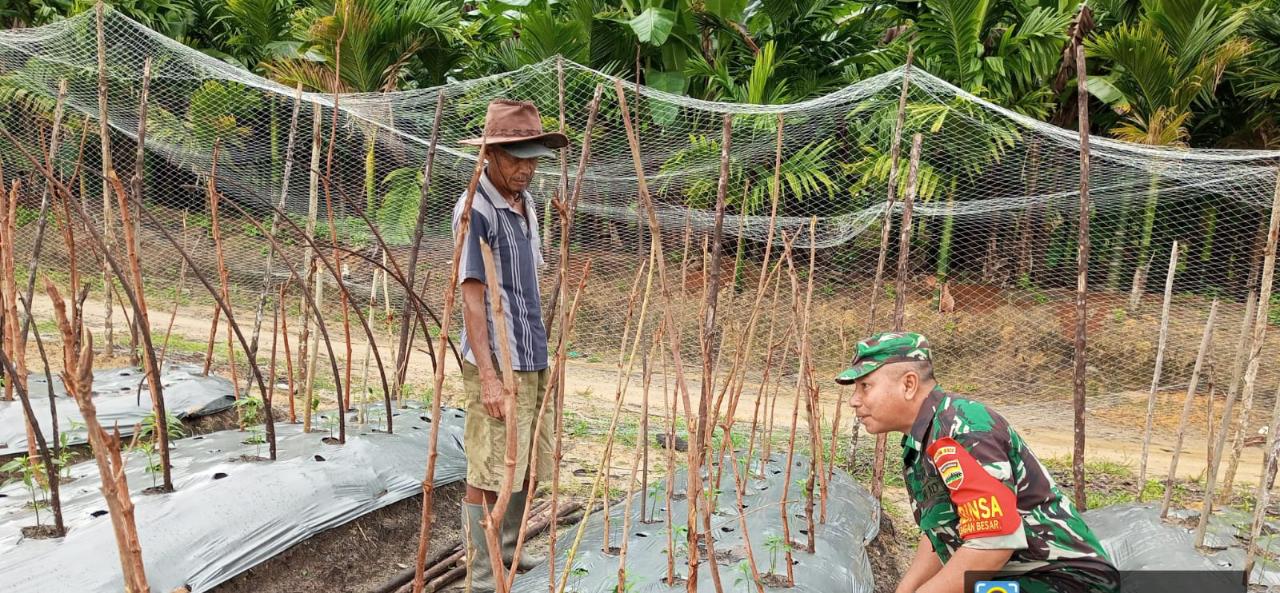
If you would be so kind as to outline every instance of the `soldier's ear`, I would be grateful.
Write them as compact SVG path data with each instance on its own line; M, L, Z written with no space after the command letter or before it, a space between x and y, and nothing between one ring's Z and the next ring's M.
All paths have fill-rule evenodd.
M900 379L904 392L904 396L907 401L912 401L916 394L920 381L919 375L913 370L908 370L903 373Z

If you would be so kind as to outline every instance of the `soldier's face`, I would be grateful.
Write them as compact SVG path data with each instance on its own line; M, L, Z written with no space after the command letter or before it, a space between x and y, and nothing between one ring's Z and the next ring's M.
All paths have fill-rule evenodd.
M878 434L894 431L904 432L909 430L915 418L917 406L913 405L914 394L919 384L919 376L904 365L889 364L857 380L851 393L850 404L868 432Z

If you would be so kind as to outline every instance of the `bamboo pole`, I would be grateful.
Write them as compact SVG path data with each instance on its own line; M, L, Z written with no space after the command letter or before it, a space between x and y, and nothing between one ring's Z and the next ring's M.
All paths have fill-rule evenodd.
M1165 483L1165 491L1160 510L1161 519L1166 518L1172 498L1173 488L1177 467L1182 449L1186 429L1204 362L1209 350L1217 314L1218 300L1214 299L1211 305L1200 345L1189 382L1169 469Z
M130 498L126 475L120 455L118 438L112 439L100 425L92 396L92 367L93 351L92 336L87 327L81 326L79 332L73 329L66 315L66 305L54 285L46 277L46 290L53 303L54 312L63 340L63 369L61 374L65 389L79 406L87 430L91 448L101 476L101 491L106 502L118 550L126 593L149 593L134 516L134 508ZM81 345L78 351L72 348L77 342Z
M1075 502L1080 511L1087 510L1084 458L1085 454L1086 368L1088 258L1090 249L1089 226L1089 172L1090 168L1088 94L1086 84L1086 66L1083 44L1076 44L1075 57L1077 76L1077 104L1080 144L1080 194L1077 262L1076 319L1074 353L1073 400L1074 430L1074 440L1072 470Z
M867 334L876 332L878 298L883 290L883 276L887 259L895 198L896 194L902 136L905 126L905 114L910 80L911 68L914 56L914 45L909 43L898 102L896 117L890 149L890 164L884 217L882 223L880 247L875 275L872 287L868 317Z
M111 251L116 243L113 221L111 193L112 189L107 177L107 172L113 170L112 161L108 101L108 83L106 65L106 58L104 1L98 0L95 5L97 56L97 76L98 112L101 155L102 188L102 220L105 249ZM104 352L107 358L114 357L113 307L110 287L112 280L109 270L104 266L102 272L105 308L105 317L104 322L106 346Z
M900 230L893 321L894 331L902 332L905 327L905 309L907 286L907 278L909 270L910 240L914 202L918 189L918 172L921 155L922 135L916 132L913 136L909 161L908 178L906 182ZM883 489L883 479L887 440L887 434L879 434L876 439L874 455L872 493L877 500L881 500Z
M282 176L279 203L280 210L273 213L270 229L271 236L275 237L279 227L280 212L286 207L292 169L294 162L294 150L297 134L299 116L303 91L301 82L296 85ZM259 344L260 332L273 274L274 251L269 249L263 271L250 344L250 349L246 354L251 361L256 361Z
M429 197L435 157L445 96L441 89L437 94L435 113L433 118L432 131L423 172L423 185L420 193L418 213L414 228L412 241L408 258L406 283L407 291L411 291L416 284L418 262L426 221L429 211ZM410 315L410 299L406 297L401 313L401 322L398 340L394 391L404 404L402 393L410 357L409 339L412 325ZM437 363L434 356L431 363Z
M423 482L423 503L414 578L412 585L412 593L421 593L425 584L422 574L429 549L431 530L434 523L433 507L434 497L434 481L438 451L439 427L442 413L441 398L444 380L444 358L459 279L458 271L463 242L469 229L472 203L476 192L476 187L484 166L487 147L487 136L483 136L472 176L465 194L462 212L455 230L455 241L448 282L445 288L439 342L434 363L434 375L430 432L426 476Z
M1267 314L1274 277L1277 244L1280 240L1280 172L1276 172L1276 182L1267 238L1260 291L1254 324L1251 352L1244 380L1244 395L1245 405L1242 411L1241 434L1247 427L1249 405L1252 399L1256 378L1260 367L1262 350L1268 319ZM1245 565L1245 575L1251 573L1257 550L1257 542L1270 500L1272 482L1277 472L1277 451L1280 446L1276 436L1280 431L1280 405L1278 403L1268 435L1270 443L1264 456L1264 469L1255 493L1255 514L1251 529ZM1239 456L1237 448L1233 453L1233 461L1238 461Z
M1250 330L1255 309L1254 294L1251 290L1246 300L1246 308L1240 327L1232 373L1232 381L1229 387L1222 414L1221 424L1212 443L1211 459L1206 471L1205 493L1199 520L1195 532L1195 544L1198 548L1203 545L1208 521L1214 507L1216 493L1215 488L1218 471L1220 467L1227 440L1233 424L1233 410L1238 394L1240 381L1250 336ZM1226 490L1225 495L1229 501L1231 494L1230 490Z
M1159 385L1166 349L1174 281L1179 254L1179 245L1176 239L1172 245L1165 285L1155 365L1152 381L1148 395L1147 408L1137 487L1138 493L1138 500L1141 501L1146 481L1146 472L1155 408L1156 395Z
M559 265L557 269L557 294L560 299L567 299L568 281L569 244L574 212L581 190L590 153L592 137L603 92L603 85L598 84L588 107L588 114L583 136L581 151L572 194L567 201L563 197L558 200L557 212L560 219L561 236ZM565 364L560 363L556 371L556 422L554 430L555 446L553 458L551 493L551 511L554 516L558 509L560 478L560 468L563 458L563 421L565 382ZM557 530L551 529L549 536L549 593L555 593L556 571L556 554ZM558 343L557 352L563 351L567 354L568 319L566 313L560 312L559 316Z

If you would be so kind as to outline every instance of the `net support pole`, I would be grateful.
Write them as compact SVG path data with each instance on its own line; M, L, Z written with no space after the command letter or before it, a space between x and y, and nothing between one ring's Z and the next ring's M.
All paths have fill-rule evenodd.
M1137 482L1138 500L1142 501L1142 495L1146 481L1146 474L1150 442L1152 434L1156 393L1159 386L1167 343L1172 294L1179 253L1179 243L1175 240L1172 245L1165 285L1156 357L1152 380L1149 390L1139 469L1139 476Z
M113 170L110 137L108 98L108 83L106 67L105 22L105 9L103 0L98 0L95 7L98 73L97 87L100 143L101 152L102 202L102 219L105 247L108 251L113 250L116 243L113 222L111 187L107 178L107 172ZM104 329L106 342L104 353L108 359L114 357L114 347L112 281L108 267L104 262L102 271L103 277L105 308Z
M1075 322L1073 392L1074 438L1072 467L1075 503L1080 510L1087 510L1086 501L1084 467L1085 445L1086 348L1087 342L1087 286L1089 245L1089 172L1090 166L1088 96L1086 85L1086 67L1083 45L1078 44L1075 49L1077 81L1077 103L1080 150L1079 213L1077 255L1077 284L1075 304Z
M903 331L905 324L905 301L907 278L909 271L910 241L914 201L917 191L919 165L921 156L922 134L915 133L912 140L907 182L905 188L899 238L899 246L893 318L894 331ZM887 434L877 434L874 454L872 495L879 501L882 495L884 470L887 442Z
M1262 276L1262 283L1255 315L1251 352L1245 376L1244 390L1247 397L1251 398L1261 361L1262 348L1268 321L1265 308L1269 305L1274 277L1277 243L1280 238L1280 170L1277 170ZM1251 572L1257 553L1257 543L1270 501L1270 485L1277 473L1277 455L1280 451L1280 440L1276 437L1280 428L1280 404L1276 404L1269 432L1269 445L1265 451L1264 469L1257 486L1255 512L1249 537L1245 564L1246 579ZM1241 432L1247 428L1247 421L1242 421Z
M1188 385L1169 469L1166 479L1164 495L1160 509L1160 519L1166 518L1172 499L1173 487L1187 426L1195 395L1197 390L1204 361L1208 354L1214 329L1219 301L1215 298L1210 309L1193 369Z
M416 283L417 266L428 212L429 196L444 100L444 90L438 92L432 127L432 131L425 163L418 210L413 233L406 273L405 290L412 290ZM406 404L402 394L410 356L409 337L417 312L411 306L412 298L405 298L403 304L397 346L396 370L393 390L396 397L400 398L401 408ZM436 357L432 356L432 363L436 363ZM428 348L433 348L428 338Z
M883 289L883 276L886 263L891 229L891 220L896 194L901 138L905 122L905 112L910 80L910 75L914 54L914 46L909 46L899 97L895 125L890 150L890 165L884 217L882 222L880 247L870 299L868 318L867 335L875 332L879 296Z

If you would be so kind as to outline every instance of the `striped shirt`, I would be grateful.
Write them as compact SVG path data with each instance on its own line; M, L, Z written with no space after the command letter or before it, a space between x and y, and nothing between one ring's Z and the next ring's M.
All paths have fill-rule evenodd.
M543 265L536 212L532 197L527 191L523 192L524 216L514 211L489 179L486 172L481 178L473 199L468 233L462 244L459 272L459 283L474 279L486 284L486 275L480 247L481 238L488 243L492 251L499 285L513 366L515 371L536 371L548 368L547 334L543 322L537 269ZM497 346L497 336L493 323L489 293L486 288L485 307L490 348L494 357L501 361L501 352ZM465 320L460 338L463 358L475 365L476 360L471 348ZM454 206L453 229L456 238L466 197L465 191Z

